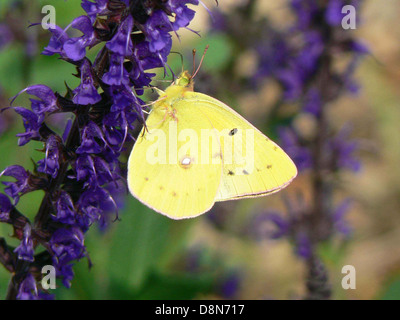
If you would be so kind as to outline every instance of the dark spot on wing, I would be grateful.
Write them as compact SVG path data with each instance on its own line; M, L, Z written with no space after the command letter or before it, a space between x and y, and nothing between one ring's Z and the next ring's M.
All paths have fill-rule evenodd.
M159 190L163 190L165 188L163 186L159 186Z
M147 177L143 178L146 180L144 181L149 181L149 178Z
M228 175L234 175L234 172L230 170L228 171Z
M273 149L275 151L279 150L278 149L277 146L274 146Z
M232 136L237 133L238 129L236 128L232 129L229 133L229 136Z
M177 197L177 193L176 192L172 192L172 196L175 197Z
M248 171L244 170L243 169L243 174L248 175L249 175Z
M270 169L272 168L272 165L266 165L268 166L265 168Z

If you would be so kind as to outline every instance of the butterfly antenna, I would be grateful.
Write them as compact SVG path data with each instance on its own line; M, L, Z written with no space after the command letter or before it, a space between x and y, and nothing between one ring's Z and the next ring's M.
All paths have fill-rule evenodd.
M172 76L173 83L175 80L176 76L171 67L169 64L166 64L171 72Z
M192 52L193 60L193 64L192 62L193 68L192 75L194 75L196 70L195 71L196 60L195 62L196 49L193 49ZM193 76L192 77L193 79Z
M204 50L203 54L198 67L197 66L197 70L193 73L192 78L193 79L197 74L201 66L204 59L206 53L209 47L209 45L207 45ZM193 58L194 56L196 51L195 50L194 48L193 53Z

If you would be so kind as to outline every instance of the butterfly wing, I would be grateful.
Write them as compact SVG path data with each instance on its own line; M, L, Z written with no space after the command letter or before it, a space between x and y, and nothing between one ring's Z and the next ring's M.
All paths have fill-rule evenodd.
M213 205L221 181L222 164L219 144L215 153L211 148L207 154L209 161L201 161L200 157L201 151L201 142L200 138L202 129L211 130L216 140L216 135L209 120L195 112L187 102L183 99L174 104L175 113L171 115L166 114L166 111L161 108L156 108L151 112L146 121L148 132L143 129L135 144L128 161L128 186L131 193L142 202L154 210L173 219L179 219L195 217L209 210Z
M220 135L221 148L223 156L223 171L221 184L217 195L215 201L221 201L252 197L262 196L276 192L287 186L297 175L297 169L294 163L282 149L231 108L216 99L200 93L190 92L185 97L188 103L200 110L204 117L208 118Z

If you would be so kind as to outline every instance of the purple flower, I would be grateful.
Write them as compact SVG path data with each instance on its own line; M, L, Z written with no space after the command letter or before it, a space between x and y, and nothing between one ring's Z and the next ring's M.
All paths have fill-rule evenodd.
M0 50L1 50L7 46L7 45L13 41L14 37L9 27L5 24L0 24Z
M33 254L34 255L33 241L31 237L31 227L28 223L26 224L25 224L23 236L20 245L13 251L18 254L18 259L33 262L34 260Z
M53 112L58 109L57 104L57 100L56 96L52 90L48 86L42 85L35 85L28 87L20 92L17 96L24 92L29 93L27 94L34 95L41 100L30 99L31 103L31 110L37 114L43 114L46 112Z
M136 53L136 59L139 60L139 66L140 70L145 70L159 67L164 66L167 59L167 56L171 50L172 42L167 43L167 45L163 47L163 49L158 52L151 51L149 42L141 42L135 47Z
M3 176L11 176L17 180L14 182L2 182L6 187L4 190L6 194L13 198L15 206L18 203L20 195L35 190L29 184L29 180L30 174L22 166L16 165L8 166L4 171L0 173L0 177Z
M13 207L8 197L1 193L0 194L0 222L5 222L9 221L10 217L9 215Z
M306 259L310 258L313 252L311 242L306 233L302 232L298 234L297 233L295 240L295 251L297 255L305 259Z
M177 30L181 28L187 27L192 19L194 18L195 12L195 11L185 6L189 3L196 5L198 5L199 1L197 0L171 0L170 3L172 11L175 13L175 20L173 23L173 30Z
M303 84L303 82L300 75L297 71L286 69L285 70L281 70L276 73L277 79L280 81L284 88L284 95L285 99L290 100L298 99L302 92Z
M342 19L343 19L342 8L344 5L343 0L330 0L327 7L325 14L326 19L329 24L333 26L337 26L342 24L341 23Z
M130 36L133 26L133 19L130 15L124 21L119 28L117 32L111 40L107 42L106 46L110 51L119 55L123 57L128 55L132 52L133 46Z
M361 169L361 164L359 160L355 158L354 153L359 149L359 143L356 141L348 140L349 128L344 127L339 133L328 142L328 146L332 155L332 160L334 164L334 169L345 168L357 172Z
M57 175L60 167L60 138L56 136L52 135L47 138L46 144L46 155L44 159L38 161L38 166L37 171L51 175L54 179Z
M97 43L96 40L92 22L89 17L85 16L81 16L74 19L70 25L63 31L65 31L70 27L81 31L83 34L81 37L71 38L65 41L63 45L63 48L67 57L74 61L82 60L86 54L86 48L92 46Z
M295 63L298 70L303 83L312 75L318 66L318 61L323 51L325 46L322 35L316 31L310 31L304 33L304 44L302 49L295 58L294 64Z
M338 205L334 211L332 216L334 224L334 228L339 232L345 236L347 237L350 236L352 229L351 227L345 219L345 216L348 212L352 204L352 200L349 198L344 200Z
M282 148L284 149L293 160L297 166L298 170L302 171L308 168L312 167L312 163L313 163L311 151L306 147L301 145L299 138L296 134L295 131L289 128L283 128L279 130L279 134Z
M66 58L67 58L67 56L65 52L63 47L65 43L65 42L70 39L63 29L58 26L55 26L55 28L51 28L48 30L52 33L52 37L50 39L48 46L43 50L42 54L44 55L48 55L48 56L56 54L60 54L61 57Z
M72 263L75 260L79 260L85 256L86 256L86 250L84 244L84 237L83 233L78 227L73 227L68 229L59 229L55 231L49 243L52 250L54 254L53 259L57 271L57 275L62 276L64 285L69 288L71 284L70 282L73 278Z
M220 285L220 291L224 299L232 299L236 298L240 285L241 277L238 272L234 272L223 279L222 283Z
M292 0L291 5L293 10L296 14L297 20L297 24L296 24L294 29L304 30L305 29L309 27L312 22L315 15L318 11L318 4L313 0Z
M322 104L322 103L319 91L315 88L311 88L308 92L306 98L305 96L305 101L304 105L303 110L312 114L317 117L319 116L321 110Z
M290 228L290 222L282 217L282 214L278 212L267 212L259 215L254 219L254 228L250 228L253 230L255 229L258 236L261 239L265 237L272 239L278 239L288 235ZM273 226L272 230L270 227L271 223ZM266 225L267 229L263 229Z
M151 52L158 52L166 47L170 47L172 42L170 33L173 29L172 23L170 21L167 15L162 10L156 10L150 17L146 22L144 26L144 31L146 39L149 44L149 48Z
M76 176L77 180L81 181L85 181L84 185L88 187L97 187L104 186L105 184L114 180L113 169L113 164L109 163L102 159L103 158L87 155L82 155L78 157L75 166Z
M106 142L100 128L95 124L93 122L89 122L87 126L85 126L82 132L81 136L82 141L80 146L79 147L76 151L77 154L90 153L97 154L102 152L103 150L103 146L101 146L95 141L101 141L105 143L106 145Z
M90 62L86 59L84 59L81 65L80 71L81 73L81 84L77 88L73 90L74 95L73 100L74 104L83 105L95 104L101 100L101 97L94 85L92 70Z
M96 15L100 15L104 14L108 12L107 8L108 2L108 0L95 0L95 3L92 2L88 0L82 0L81 7L86 11L88 15L92 20L92 22L94 22L96 17Z
M94 222L104 220L105 218L104 216L105 212L109 211L113 208L117 211L117 206L113 198L110 193L103 188L93 188L89 189L83 193L78 202L78 206L81 211L84 214L79 216L79 224L83 230L88 230L86 229L94 223Z
M20 107L15 107L14 109L18 114L22 116L24 126L26 131L23 133L18 134L15 136L19 137L18 144L19 146L23 146L31 140L40 140L40 136L39 131L42 123L42 119L39 119L38 115L30 110Z
M67 192L63 191L61 191L59 196L57 200L54 202L54 206L56 210L56 215L54 219L62 223L72 225L76 223L76 217L77 213L72 200L70 196Z
M21 283L17 297L18 300L37 300L39 299L37 285L36 286L36 281L32 274L28 273L28 274L25 278Z
M124 57L119 55L120 54L115 54L111 55L110 67L108 72L104 74L103 79L104 82L110 85L122 85L120 84L128 85L129 83L129 75L126 69L123 67Z

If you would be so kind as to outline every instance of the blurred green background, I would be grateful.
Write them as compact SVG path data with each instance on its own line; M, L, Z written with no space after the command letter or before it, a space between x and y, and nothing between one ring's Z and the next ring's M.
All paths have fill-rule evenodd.
M77 263L71 290L60 285L55 292L57 299L194 299L213 298L261 299L268 298L281 299L301 297L304 292L304 263L294 255L292 245L286 241L255 241L251 236L251 218L269 208L283 209L280 193L269 197L217 204L208 215L185 221L174 221L153 212L128 195L123 195L126 202L120 214L121 221L115 221L108 230L101 232L94 225L84 238L93 266L89 271L87 258ZM354 126L353 136L363 142L359 154L364 168L358 174L348 173L343 176L343 189L338 196L342 198L350 196L356 200L348 219L354 230L351 238L344 247L332 243L321 248L321 255L327 265L335 299L400 299L400 169L399 126L400 116L400 30L398 21L400 2L396 0L377 1L366 0L360 13L363 22L354 33L371 48L371 54L364 59L355 76L362 88L357 96L343 96L331 110L331 120L338 128L349 120ZM65 92L65 81L72 89L80 82L71 75L75 70L71 65L54 57L39 55L50 36L38 27L27 29L28 25L41 20L41 7L46 4L53 4L57 11L57 24L65 28L75 16L84 14L77 1L23 1L1 0L0 5L1 22L16 21L20 32L33 41L33 50L27 49L25 40L17 39L0 50L0 107L9 105L8 99L30 84L44 84L61 93ZM208 35L209 15L200 5L190 27L201 32L201 38L188 30L180 31L180 41L174 36L174 49L186 57L185 68L192 70L191 51L195 47L200 54L207 43L210 47L196 83L197 90L214 96L230 105L270 136L275 133L263 125L270 109L257 107L260 100L266 105L276 97L278 89L271 83L263 90L236 95L226 88L211 88L201 83L203 74L218 74L234 53L234 46L222 32ZM20 164L31 170L33 160L38 161L43 155L35 150L42 147L40 143L32 143L18 148L15 133L24 132L21 120L11 110L0 114L7 125L7 130L0 135L0 171L11 164ZM283 28L289 25L293 19L285 1L278 4L267 1L260 1L259 15L268 17L276 27ZM34 192L21 198L18 209L30 218L34 217L42 197L42 192ZM346 264L355 265L357 272L357 290L343 290L341 286L341 267ZM235 58L234 74L246 73L251 66L252 50ZM307 190L307 175L301 175L284 191L290 194L299 189ZM4 268L0 267L0 298L4 298L10 276ZM17 245L9 226L0 224L0 234L12 245ZM170 65L177 74L181 69L180 56L171 54ZM228 12L236 1L221 0L219 9ZM14 105L29 106L27 96L20 96ZM57 118L52 125L62 128L65 118ZM209 8L215 7L215 0L204 1ZM307 126L307 119L299 119L299 125ZM23 4L9 11L10 6L19 2ZM168 83L154 83L161 88ZM120 159L126 162L127 153Z

